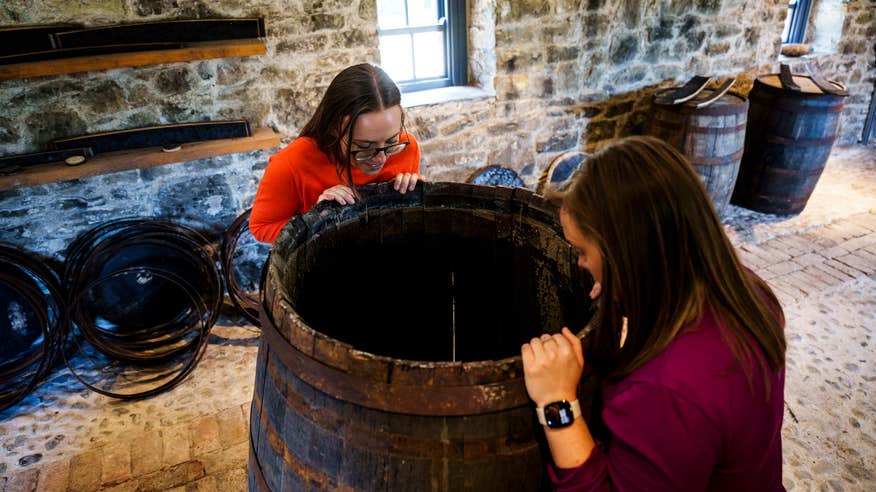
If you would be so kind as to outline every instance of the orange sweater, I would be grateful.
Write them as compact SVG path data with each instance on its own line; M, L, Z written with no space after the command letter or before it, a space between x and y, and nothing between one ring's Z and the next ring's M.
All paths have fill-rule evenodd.
M315 140L309 137L301 137L270 158L255 198L249 222L250 231L255 238L262 242L272 243L288 220L294 216L305 213L316 203L319 196L324 190L341 183L334 164L327 155L320 151ZM406 134L411 143L402 153L388 157L382 171L370 177L352 166L353 183L357 186L375 182L391 181L400 173L419 173L420 152L418 144L411 134ZM404 141L404 132L399 140Z

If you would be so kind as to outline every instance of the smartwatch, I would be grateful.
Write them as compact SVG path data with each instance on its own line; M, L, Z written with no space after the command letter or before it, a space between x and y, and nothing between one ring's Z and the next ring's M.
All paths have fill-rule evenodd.
M581 410L578 400L570 402L565 400L562 400L545 405L544 407L537 407L536 411L539 423L553 429L566 427L572 424L575 419L581 416Z

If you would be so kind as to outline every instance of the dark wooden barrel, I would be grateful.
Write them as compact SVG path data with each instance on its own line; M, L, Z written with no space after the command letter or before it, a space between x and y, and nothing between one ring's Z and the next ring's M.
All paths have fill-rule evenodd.
M796 214L802 211L816 185L831 151L844 101L843 96L823 93L807 76L794 75L794 82L802 88L799 92L783 89L777 75L768 75L757 78L749 96L751 102L748 119L749 128L739 175L731 203L761 212L779 214Z
M450 183L425 183L403 196L386 184L361 189L364 201L343 208L326 202L288 223L271 250L261 314L263 335L260 345L250 427L249 490L442 491L537 491L545 488L543 434L524 388L519 346L544 330L555 332L565 325L582 333L593 312L586 294L593 281L576 267L576 257L562 237L554 207L529 190ZM593 386L582 385L580 399L587 408Z
M702 108L696 108L697 99L678 105L652 104L653 112L647 132L668 142L685 155L701 178L717 212L723 214L729 201L735 185L743 152L745 138L748 101L745 97L734 93L727 93L714 102ZM707 98L712 91L708 88L702 92L701 98Z

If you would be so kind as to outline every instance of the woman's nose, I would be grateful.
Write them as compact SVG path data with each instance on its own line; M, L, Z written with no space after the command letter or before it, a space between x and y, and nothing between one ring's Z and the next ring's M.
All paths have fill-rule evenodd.
M579 267L583 269L587 269L587 265L586 261L583 257L579 256L578 259L577 263Z

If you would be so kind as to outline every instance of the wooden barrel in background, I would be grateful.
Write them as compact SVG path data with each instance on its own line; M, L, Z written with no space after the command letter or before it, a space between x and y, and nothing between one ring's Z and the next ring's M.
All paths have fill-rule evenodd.
M272 248L262 306L262 331L250 425L249 490L442 491L546 491L543 435L524 387L519 345L544 331L555 332L565 325L582 333L594 307L586 297L593 281L576 266L577 257L563 238L555 207L526 189L429 182L404 195L392 191L390 183L360 188L364 200L346 208L325 202L289 222ZM587 377L578 394L588 416L594 381Z
M695 107L696 99L683 104L671 105L653 104L653 114L647 129L647 133L667 141L686 156L702 179L715 208L719 215L723 214L729 201L737 179L745 141L748 100L743 96L733 93L727 93L714 102L702 108ZM700 93L707 98L711 92L709 88Z
M779 214L797 214L803 210L820 177L830 153L835 138L844 101L843 96L823 93L808 76L794 75L794 82L802 88L799 92L783 89L777 74L758 77L749 96L751 102L748 117L749 128L739 175L732 203L760 212Z

